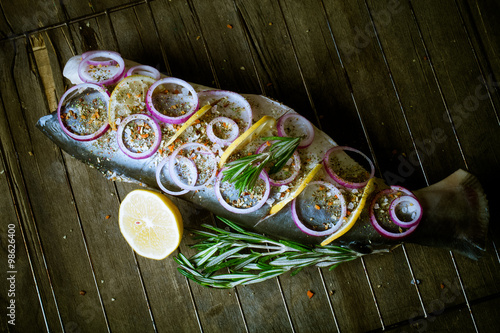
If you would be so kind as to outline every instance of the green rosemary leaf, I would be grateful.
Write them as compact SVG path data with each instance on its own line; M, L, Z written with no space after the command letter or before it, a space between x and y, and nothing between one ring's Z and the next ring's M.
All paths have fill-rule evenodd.
M363 255L350 249L336 246L318 247L313 247L290 241L275 241L263 235L245 230L227 219L218 218L234 230L230 232L211 226L205 226L215 233L205 232L200 235L206 238L196 245L196 249L200 251L189 259L180 253L174 260L179 266L178 271L191 280L202 285L217 288L232 288L236 286L261 282L275 277L290 270L292 277L305 267L313 266L334 268L342 262L353 260Z
M310 252L311 250L311 248L301 244L294 242L286 240L280 240L279 242L284 245L294 249L298 250L302 252Z
M273 142L268 152L246 156L234 161L227 163L226 167L223 171L223 176L222 180L233 183L235 188L239 190L240 196L243 191L250 191L255 185L263 169L271 164L270 171L271 174L279 172L293 154L300 142L302 138L278 137L267 137L262 140L274 141Z
M219 255L220 256L215 257L208 261L205 267L210 267L217 264L222 261L224 260L233 254L238 252L248 246L244 245L235 248L224 253Z
M302 271L304 267L300 267L296 269L291 272L290 276L293 276L297 274L301 271Z

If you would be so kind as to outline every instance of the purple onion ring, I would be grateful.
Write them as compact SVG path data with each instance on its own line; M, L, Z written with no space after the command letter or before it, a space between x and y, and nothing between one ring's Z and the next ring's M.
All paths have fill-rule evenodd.
M168 194L173 195L180 195L185 194L189 192L189 190L185 189L180 190L182 191L172 191L168 189L162 184L161 179L161 172L165 165L170 162L170 157L166 157L168 158L163 159L157 167L156 170L156 177L157 183L161 190ZM190 162L189 167L190 165L189 171L196 176L192 177L193 183L189 185L193 185L196 183L198 174L197 171L196 165L190 160L185 157L182 157ZM169 171L169 175L172 180L172 177Z
M234 213L241 214L246 214L251 213L257 210L262 207L269 197L270 191L270 187L269 178L267 174L264 170L260 173L259 178L263 180L265 184L266 188L262 199L258 201L256 205L248 208L237 208L230 205L223 199L222 194L220 189L220 185L222 181L224 168L219 173L217 177L214 189L217 198L220 204L227 210Z
M117 142L120 149L128 156L134 159L142 159L147 158L153 155L157 151L159 147L161 142L162 134L161 129L159 125L154 119L147 115L143 114L132 114L121 121L118 127L116 137L117 135ZM123 141L123 133L125 128L128 123L137 120L142 120L148 122L153 130L155 135L155 140L150 148L144 152L136 153L128 149L125 145Z
M296 209L296 201L298 197L293 200L291 206L292 217L294 222L301 231L309 235L314 236L324 236L332 234L338 230L339 230L343 223L344 218L347 213L347 209L345 199L343 195L337 187L330 183L322 181L313 181L306 186L317 185L328 187L330 191L336 192L332 195L337 195L338 199L341 201L342 213L335 226L324 231L316 231L309 228L302 222L298 216Z
M395 191L399 191L401 189L395 189L391 188L385 189L377 193L377 194L372 201L369 208L370 221L371 225L375 228L375 230L383 236L390 239L400 239L405 237L409 235L414 232L419 223L409 228L405 231L401 233L396 233L388 231L381 226L377 220L375 214L374 209L375 205L380 198L385 195L391 194Z
M144 65L139 65L137 66L131 67L126 73L125 77L127 77L135 74L147 76L151 77L156 80L160 80L161 76L160 72L155 68L150 66Z
M179 124L183 123L189 119L194 112L198 109L198 96L195 90L190 84L183 80L171 77L169 77L157 81L150 87L146 95L146 104L147 108L152 115L157 119L162 122L174 124ZM183 115L178 117L173 117L167 116L162 113L156 109L153 103L152 97L154 92L157 87L163 84L168 84L168 83L182 86L188 89L192 96L193 100L192 102L193 106L190 110Z
M211 151L205 146L195 142L190 143L186 143L178 147L172 154L170 158L169 169L170 175L175 184L180 187L184 189L191 190L198 190L204 187L212 181L216 174L217 168L217 164L215 154ZM192 149L200 148L199 154L207 154L211 157L214 164L214 169L209 179L204 183L200 185L191 185L183 183L179 178L176 173L174 169L175 163L172 163L175 159L181 150L186 149ZM203 149L206 152L202 152Z
M253 114L252 109L248 101L241 95L234 92L222 90L206 90L198 93L199 99L203 100L207 97L214 98L214 100L225 98L230 102L236 103L237 105L241 107L246 111L246 115L243 119L247 124L245 127L240 129L241 134L242 133L249 129L252 124Z
M370 179L374 177L375 170L374 166L372 162L365 154L358 150L350 147L344 146L335 146L328 150L325 155L323 159L323 165L329 176L336 182L340 185L351 189L364 187ZM341 150L346 151L351 151L357 153L367 160L370 166L371 171L369 176L367 180L362 182L357 183L348 181L341 178L335 172L329 165L329 157L331 153L337 151Z
M95 83L101 85L111 85L117 82L122 78L125 67L124 61L118 53L110 51L96 51L82 59L79 65L78 70L78 74L80 78L83 82L90 83ZM109 58L116 61L116 65L108 66L113 67L117 65L120 67L120 70L115 74L110 77L103 80L97 80L88 73L86 67L94 59L99 57L104 58Z
M230 145L237 138L239 134L239 128L234 120L226 117L216 117L207 125L206 129L206 133L209 139L214 143L218 144L223 147ZM223 139L216 136L213 130L213 126L217 123L224 123L224 122L229 124L231 131L229 136L227 139Z
M404 195L396 198L391 202L389 210L391 219L393 223L403 228L410 228L419 224L422 217L422 208L419 202L415 196ZM412 220L407 222L403 221L397 216L396 211L397 206L403 202L408 202L412 205L416 207L416 216Z
M279 118L277 124L277 128L279 136L286 137L290 136L285 132L285 123L289 120L295 120L299 124L305 126L305 137L301 141L298 148L306 148L311 145L314 139L315 133L314 128L310 122L304 117L296 113L287 113Z
M79 135L72 132L66 127L61 118L61 110L64 102L67 96L72 92L79 89L93 89L97 91L101 94L104 101L107 109L109 102L109 95L105 89L95 84L87 83L81 83L83 84L76 85L70 88L64 93L59 102L57 110L57 117L60 125L64 133L65 133L72 138L78 141L89 141L94 140L98 138L104 134L110 127L106 117L105 123L95 132L91 134L87 135Z

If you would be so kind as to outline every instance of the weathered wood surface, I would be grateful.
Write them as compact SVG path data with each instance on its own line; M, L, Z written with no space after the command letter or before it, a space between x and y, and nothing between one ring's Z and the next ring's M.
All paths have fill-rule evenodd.
M500 236L497 185L493 182L500 160L499 84L500 68L499 4L494 1L386 1L217 0L91 1L0 1L0 190L2 267L7 276L8 228L15 225L16 255L16 326L8 325L4 311L0 322L3 331L134 332L220 332L264 332L465 331L495 332L498 328L498 307L500 292ZM48 141L34 126L39 117L53 111L53 98L61 97L68 84L61 74L65 62L70 56L92 49L116 50L127 58L156 67L172 76L228 90L268 95L296 109L339 142L368 152L376 163L378 176L414 189L434 183L459 168L466 168L480 178L490 199L492 215L487 254L477 262L446 251L408 244L382 256L372 256L342 265L332 271L310 268L293 277L287 275L259 284L228 290L202 288L179 275L171 258L158 262L137 256L127 245L116 226L120 201L134 186L106 181L99 173L68 156ZM187 226L216 222L212 215L176 199ZM7 308L9 285L4 277L0 294L2 309ZM178 251L190 255L192 241L187 233ZM306 294L309 289L316 293L310 300Z

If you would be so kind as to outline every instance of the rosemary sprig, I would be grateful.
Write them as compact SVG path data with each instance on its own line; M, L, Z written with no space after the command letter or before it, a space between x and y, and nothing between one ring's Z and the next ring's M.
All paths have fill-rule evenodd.
M286 137L266 137L261 140L270 141L274 141L271 146L268 152L246 156L237 160L230 162L226 164L227 169L223 170L223 181L228 181L234 184L235 188L239 191L239 195L244 191L251 190L254 186L261 172L266 166L271 165L269 173L273 174L280 171L293 154L300 142L302 138Z
M275 241L265 236L255 233L246 231L229 220L219 217L219 219L235 231L230 231L204 224L202 226L213 231L192 231L204 240L192 246L200 252L188 258L180 253L174 260L179 264L178 270L182 274L201 285L217 288L232 288L238 285L257 283L277 276L289 271L294 275L304 268L310 266L327 267L331 270L341 263L355 259L363 255L350 249L331 245L322 247L318 246L313 247L286 240Z

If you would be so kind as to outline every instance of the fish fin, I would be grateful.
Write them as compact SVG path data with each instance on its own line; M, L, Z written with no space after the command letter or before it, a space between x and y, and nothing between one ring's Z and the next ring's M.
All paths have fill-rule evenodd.
M481 185L476 177L466 171L460 169L442 181L415 192L424 209L424 217L427 221L422 229L417 228L417 232L413 238L418 238L418 243L422 244L447 248L455 251L473 259L478 259L485 249L489 220L489 214L488 201Z

